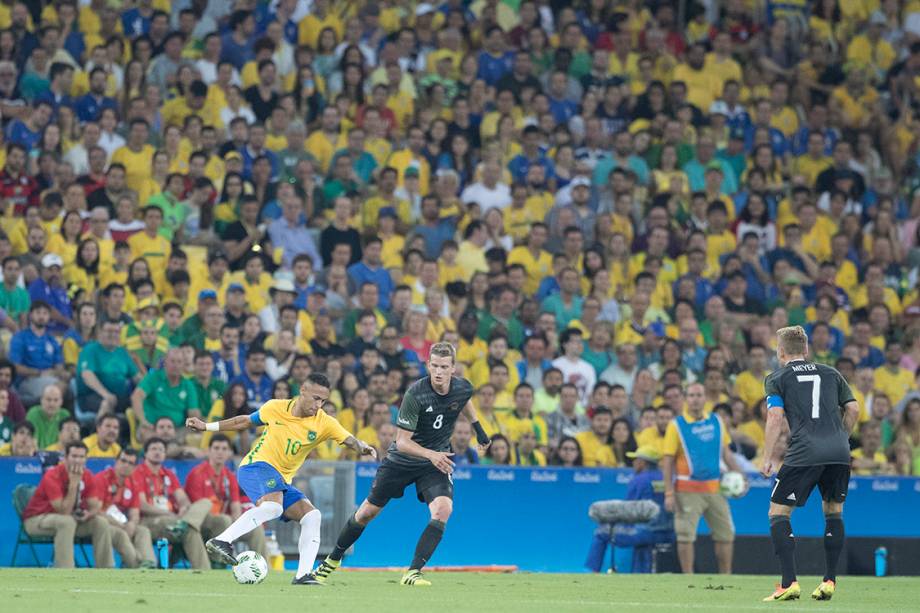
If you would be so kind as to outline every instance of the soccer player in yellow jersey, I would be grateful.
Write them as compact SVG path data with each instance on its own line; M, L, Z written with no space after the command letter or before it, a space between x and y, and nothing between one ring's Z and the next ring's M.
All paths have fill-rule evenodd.
M321 408L329 398L331 384L324 375L315 373L308 376L297 398L290 400L270 400L254 413L216 422L207 423L197 418L189 418L185 424L192 431L241 431L260 425L266 426L257 442L241 463L238 473L239 486L256 505L244 513L223 532L205 543L207 550L215 561L236 565L232 543L260 525L278 517L299 522L302 526L299 541L300 560L293 584L307 585L319 583L309 575L320 545L321 514L301 492L291 485L291 480L312 450L330 438L355 451L360 456L368 455L376 459L376 450L348 433L337 420L324 412Z

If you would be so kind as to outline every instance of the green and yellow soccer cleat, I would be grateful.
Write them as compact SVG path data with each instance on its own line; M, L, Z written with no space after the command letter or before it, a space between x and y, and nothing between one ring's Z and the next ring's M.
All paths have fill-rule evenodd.
M801 594L801 589L798 582L793 582L791 585L785 588L781 587L781 585L777 585L776 590L769 596L763 599L764 602L798 600Z
M330 574L337 569L338 569L341 564L341 560L333 560L328 557L320 563L320 564L310 575L318 584L325 584Z
M422 574L419 570L409 569L403 576L400 582L401 585L412 586L432 586L431 582L424 578Z
M835 581L831 580L826 580L821 583L814 591L812 594L812 598L816 600L830 600L835 592Z

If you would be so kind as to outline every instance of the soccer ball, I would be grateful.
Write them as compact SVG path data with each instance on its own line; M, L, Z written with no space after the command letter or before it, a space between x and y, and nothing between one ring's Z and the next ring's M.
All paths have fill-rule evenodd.
M253 551L246 551L237 556L238 564L232 568L233 574L237 582L241 584L258 584L266 579L268 572L268 564L262 555Z
M723 495L730 498L741 498L747 493L749 485L743 474L739 472L731 471L722 475L720 482L720 490Z

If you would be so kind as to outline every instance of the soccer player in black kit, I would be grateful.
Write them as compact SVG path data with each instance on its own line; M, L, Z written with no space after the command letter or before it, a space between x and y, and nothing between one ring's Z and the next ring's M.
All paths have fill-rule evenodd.
M400 581L403 586L431 586L420 571L430 558L441 539L452 508L453 484L451 474L455 466L451 460L450 441L457 418L462 413L470 420L477 437L480 454L484 453L490 441L477 419L475 409L470 401L473 394L472 384L467 380L453 376L456 357L454 346L440 341L432 346L428 363L429 376L421 379L408 388L403 398L397 419L398 434L379 466L369 494L340 533L334 550L314 571L313 576L318 583L325 583L329 574L339 567L345 551L358 539L369 522L377 516L390 499L402 497L406 487L414 483L419 501L427 503L432 517L419 539L411 565Z
M843 505L847 492L850 474L850 452L848 438L858 416L858 405L844 377L832 367L807 361L808 337L801 325L778 329L777 356L781 367L765 378L765 391L768 413L766 421L763 476L771 477L776 467L781 464L772 493L769 514L772 541L782 569L782 583L764 601L796 600L802 594L795 573L795 542L789 517L795 506L804 506L812 490L817 486L822 497L826 522L824 539L826 574L811 596L817 600L829 600L835 592L837 562L844 543ZM776 444L788 425L788 445L784 456Z

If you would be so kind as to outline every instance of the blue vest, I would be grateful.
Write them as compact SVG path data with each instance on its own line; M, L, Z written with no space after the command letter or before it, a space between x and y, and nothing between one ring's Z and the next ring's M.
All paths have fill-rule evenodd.
M720 478L720 464L722 440L722 425L716 414L712 413L707 418L690 423L681 415L676 418L677 429L688 464L690 472L689 477L682 477L686 480L699 481L716 480Z

